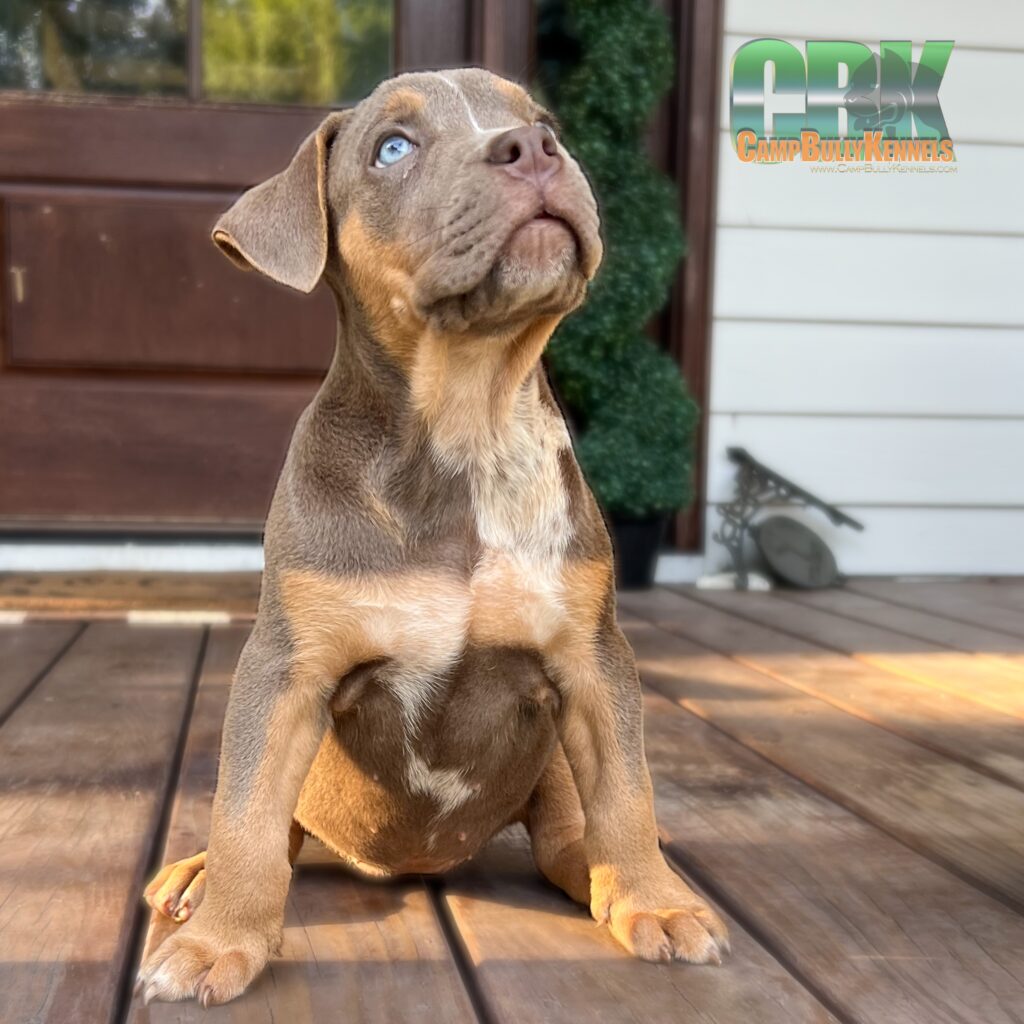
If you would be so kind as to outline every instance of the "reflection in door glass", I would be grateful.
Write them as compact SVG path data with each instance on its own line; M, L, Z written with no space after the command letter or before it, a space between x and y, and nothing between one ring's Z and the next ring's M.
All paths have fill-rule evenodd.
M204 0L202 41L204 97L209 100L328 105L361 98L391 71L392 4L391 0Z
M187 0L0 0L0 88L134 95L184 95L187 90Z

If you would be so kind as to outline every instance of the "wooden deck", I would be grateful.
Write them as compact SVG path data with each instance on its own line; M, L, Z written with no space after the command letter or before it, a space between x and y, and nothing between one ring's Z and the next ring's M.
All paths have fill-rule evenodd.
M253 585L235 579L220 606L214 583L180 584L172 601L130 581L104 604L77 580L58 601L51 580L0 580L0 1018L0 1022L353 1022L681 1022L763 1024L822 1021L1008 1024L1024 1018L1024 582L895 584L865 582L822 594L740 594L666 590L621 596L619 613L637 653L646 689L647 741L665 850L675 868L714 900L731 922L734 953L721 969L634 963L578 908L536 876L522 835L508 832L467 868L450 877L379 884L360 883L315 848L302 856L290 899L283 952L242 1000L205 1013L193 1003L140 1007L129 995L146 923L137 895L154 866L205 846L220 727L234 661L247 632ZM232 621L210 625L198 620L228 607ZM162 603L180 616L160 625Z

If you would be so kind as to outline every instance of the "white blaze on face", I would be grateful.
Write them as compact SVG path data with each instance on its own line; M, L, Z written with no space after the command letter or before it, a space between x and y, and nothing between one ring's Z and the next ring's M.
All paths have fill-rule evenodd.
M445 74L441 73L439 76L443 82L455 91L462 103L471 127L475 134L480 135L495 134L511 130L518 127L522 127L523 123L483 129L478 122L466 95L460 86Z

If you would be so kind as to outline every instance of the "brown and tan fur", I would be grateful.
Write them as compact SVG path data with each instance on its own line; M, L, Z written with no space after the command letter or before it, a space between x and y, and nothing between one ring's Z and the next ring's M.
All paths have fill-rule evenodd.
M278 946L292 863L306 831L354 867L373 876L443 871L463 861L510 821L528 825L539 869L608 926L624 947L643 958L717 962L728 941L721 920L666 866L659 849L642 738L640 691L632 653L616 624L610 546L601 516L574 460L569 436L539 361L558 320L580 303L602 256L596 207L584 175L550 129L547 115L518 87L481 70L405 75L384 84L354 110L330 115L285 171L243 196L215 227L214 239L235 262L307 292L323 277L337 297L338 352L321 390L299 421L267 523L265 576L257 622L239 663L224 726L220 772L207 853L165 868L146 891L153 908L183 924L146 959L139 976L144 997L221 1003L242 993ZM376 166L381 140L401 133L416 145L397 164Z

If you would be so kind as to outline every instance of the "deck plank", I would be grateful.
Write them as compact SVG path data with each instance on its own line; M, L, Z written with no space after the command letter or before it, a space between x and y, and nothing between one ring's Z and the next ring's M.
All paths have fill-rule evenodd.
M965 622L1006 633L1017 638L1024 638L1024 586L1018 582L976 582L972 581L909 583L885 581L855 580L850 585L855 591L878 597L898 605L905 605L956 621Z
M1017 637L971 623L950 619L903 605L897 605L848 588L839 588L816 591L789 591L779 597L864 623L898 631L909 636L975 655L978 660L993 663L997 671L1012 672L1019 680L1024 669L1024 636Z
M339 1019L356 1024L389 1024L396 1021L447 1021L469 1024L476 1018L422 881L379 884L357 880L317 843L308 839L289 894L283 949L243 997L227 1005L204 1010L194 1001L176 1004L154 1003L145 1008L137 998L129 1008L128 1019L135 1024L244 1022L248 1024L300 1024ZM216 777L221 725L233 670L249 627L213 628L201 679L162 862L190 855L205 847Z
M443 893L494 1019L512 1024L571 1024L588 1019L607 1022L696 1021L724 1024L753 1019L763 1024L833 1021L831 1015L734 921L729 920L733 950L722 968L680 964L652 965L630 958L605 929L596 927L588 912L540 879L530 855L525 831L518 826L498 836L478 858L445 880Z
M0 626L0 723L2 723L24 693L75 638L82 628L76 621L55 623L27 623Z
M169 780L202 637L199 629L147 629L117 624L92 624L0 730L0 932L4 936L0 968L0 1020L65 1023L72 1021L106 1022L115 1008L140 884Z
M787 602L794 602L904 634L964 652L995 656L1024 654L1024 639L968 622L957 621L904 605L897 605L848 587L806 591L777 591L776 596ZM1011 658L1010 664L1019 664L1019 660Z
M782 627L810 635L820 635L821 626L803 621L815 611L761 594L730 595L728 600L711 599L698 601L675 591L625 597L626 606L653 622L824 701L1007 783L1024 789L1024 721L965 697L879 668L804 639L778 631ZM829 639L840 645L843 633L833 628Z
M1024 919L824 797L657 693L646 697L646 749L654 781L659 823L669 850L729 902L762 940L848 1020L892 1024L1018 1024L1024 1017ZM690 647L671 636L656 654L657 670L651 670L642 638L651 627L632 631L644 659L644 681L660 688L680 677L689 688L709 685L689 666ZM736 1019L758 1020L757 1013Z
M657 673L667 662L673 669L656 676L661 691L778 766L989 892L1024 910L1024 794L765 675L650 624L628 623L627 633L636 648L642 671Z
M806 606L796 608L770 594L730 592L691 592L692 599L734 614L740 614L769 626L851 655L863 663L942 691L968 699L1009 715L1024 717L1024 661L1019 665L1005 659L998 662L922 640Z

